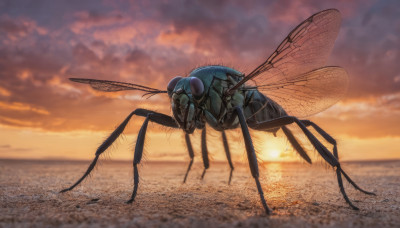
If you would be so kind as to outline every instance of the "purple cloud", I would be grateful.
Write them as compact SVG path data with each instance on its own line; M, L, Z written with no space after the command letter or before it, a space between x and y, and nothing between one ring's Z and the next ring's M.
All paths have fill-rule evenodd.
M127 113L135 107L153 102L165 113L169 113L168 98L162 98L149 101L134 101L121 94L110 94L98 93L84 86L70 83L67 77L87 77L132 82L163 89L173 76L186 74L195 67L204 64L225 64L247 73L267 58L291 29L311 14L327 8L338 8L343 14L342 28L328 65L342 65L349 73L351 82L347 102L371 98L375 99L396 94L400 88L399 78L400 66L397 62L400 56L399 45L400 29L399 8L396 1L337 1L333 2L310 0L300 2L294 1L248 1L244 2L230 1L174 1L170 2L156 1L149 5L147 1L124 2L106 1L4 1L0 3L0 100L4 105L1 110L0 123L9 125L37 127L52 130L67 130L84 128L97 129L110 129L114 124L110 119L110 109ZM31 109L23 111L7 108L17 103L28 105ZM381 105L391 108L397 107L398 99L393 99ZM47 110L47 116L31 110Z

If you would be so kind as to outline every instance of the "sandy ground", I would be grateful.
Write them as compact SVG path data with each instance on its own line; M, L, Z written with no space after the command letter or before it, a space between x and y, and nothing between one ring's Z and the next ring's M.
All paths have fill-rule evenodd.
M317 164L312 166L299 163L267 163L262 169L262 183L268 204L275 210L272 216L265 216L253 181L246 165L237 165L231 186L227 184L229 171L226 163L212 163L203 181L199 179L202 169L202 163L195 163L186 184L181 184L187 163L165 163L147 162L140 168L141 180L138 196L132 205L124 204L132 192L132 170L130 162L102 162L90 178L71 192L59 195L59 190L72 184L86 169L89 162L53 161L28 161L0 160L0 227L49 227L53 226L72 227L207 227L400 227L400 161L380 162L344 163L344 168L359 185L378 194L377 196L368 196L354 190L347 184L347 192L355 204L360 207L361 211L354 211L346 204L339 191L333 170Z

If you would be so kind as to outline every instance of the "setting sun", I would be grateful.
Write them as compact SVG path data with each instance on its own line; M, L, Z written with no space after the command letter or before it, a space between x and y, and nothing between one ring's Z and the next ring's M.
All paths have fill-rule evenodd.
M274 149L269 151L268 152L269 157L275 159L279 158L281 154L279 150Z
M262 135L263 141L261 149L260 147L261 155L261 159L265 161L290 161L296 158L289 148L291 148L287 141L283 136L279 136L279 133L277 138L271 135Z

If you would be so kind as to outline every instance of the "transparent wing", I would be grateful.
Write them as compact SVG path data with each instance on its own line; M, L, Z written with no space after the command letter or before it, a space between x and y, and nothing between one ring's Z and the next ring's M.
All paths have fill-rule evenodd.
M93 79L75 78L70 78L70 80L76 82L80 83L89 84L92 88L100 91L111 92L126 90L134 90L146 92L143 96L149 95L150 96L160 93L167 93L167 91L164 91L144 86L130 83L118 82L114 81L102 80Z
M282 106L288 114L300 117L303 117L315 114L328 108L340 100L346 92L348 87L348 76L345 70L340 67L323 67L297 76L283 82L280 82L273 84L258 86L257 89Z
M341 19L340 12L335 9L328 9L315 14L310 17L293 29L266 61L255 69L236 85L227 92L231 94L250 79L257 88L262 88L263 93L269 96L267 90L268 86L281 85L285 85L307 74L313 75L317 73L322 77L322 72L327 71L333 76L340 71L332 70L337 73L332 73L330 69L313 71L325 66L326 63L332 49L340 27ZM285 89L284 91L288 93L285 99L286 105L286 107L297 106L296 102L302 101L302 104L312 105L318 99L324 99L324 94L319 94L319 96L312 98L309 95L302 97L297 96L305 95L312 89L311 86L317 86L317 81L325 81L315 78L313 83L302 87L298 87L294 90ZM307 107L307 112L304 111L298 112L294 109L289 111L292 115L307 116L323 110L333 104L322 102L319 107ZM330 79L330 83L342 84L340 79L337 83ZM298 97L294 100L286 100L289 97ZM326 88L333 85L325 84ZM306 90L304 92L298 91L302 89ZM283 89L278 91L282 93Z

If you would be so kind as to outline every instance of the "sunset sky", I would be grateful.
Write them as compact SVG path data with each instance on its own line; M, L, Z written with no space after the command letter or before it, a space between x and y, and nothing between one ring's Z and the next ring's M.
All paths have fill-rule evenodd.
M141 107L171 115L169 100L164 93L146 100L141 98L140 93L130 92L106 93L95 91L88 86L69 81L68 77L81 77L131 82L165 90L168 82L177 75L186 75L195 67L210 64L220 64L232 67L247 74L264 61L295 26L314 13L329 8L337 8L342 13L342 25L332 53L327 65L337 65L346 69L350 78L349 90L344 99L329 109L310 118L337 139L340 156L344 160L400 159L400 3L396 0L321 1L317 0L295 1L107 1L0 0L0 158L49 159L91 159L97 147L132 110ZM150 123L146 140L146 160L188 160L182 131L168 129ZM261 160L300 161L280 132L277 137L253 131L254 140ZM106 155L113 159L132 159L135 140L143 118L133 117L124 135ZM245 161L244 148L240 131L228 132L234 160L238 162ZM226 160L218 132L210 129L208 138L212 160ZM200 135L197 131L193 136L197 162L200 161ZM321 161L310 145L306 145L315 161Z

